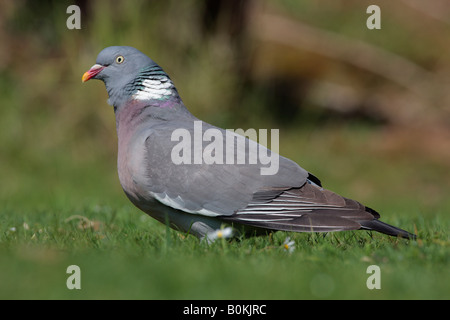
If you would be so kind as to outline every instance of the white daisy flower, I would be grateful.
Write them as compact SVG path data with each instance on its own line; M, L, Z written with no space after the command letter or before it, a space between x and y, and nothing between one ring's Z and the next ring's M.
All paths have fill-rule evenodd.
M295 242L293 241L291 241L290 237L286 237L286 238L283 244L283 248L290 253L292 253L295 249Z
M220 229L207 233L205 237L209 244L217 240L218 239L225 239L229 238L233 236L233 229L230 227L225 227L227 228Z

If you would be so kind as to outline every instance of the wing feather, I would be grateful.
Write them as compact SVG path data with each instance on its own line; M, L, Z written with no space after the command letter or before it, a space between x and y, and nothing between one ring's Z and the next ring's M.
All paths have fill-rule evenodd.
M252 201L261 203L269 201L287 189L303 185L307 180L309 173L294 162L286 158L279 156L279 168L276 175L261 175L262 164L239 163L229 164L197 164L191 163L175 165L171 158L171 150L180 142L171 140L171 133L178 128L189 131L191 138L195 135L193 122L182 121L170 123L174 130L170 130L165 126L152 128L145 139L145 147L146 153L144 162L146 173L141 182L141 190L146 190L150 196L165 204L188 213L212 216L231 215L246 207ZM249 143L256 143L246 138L246 159L250 158L252 153L259 150L249 147ZM203 122L202 128L203 132L214 127L222 133L222 137L226 140L226 131ZM191 143L191 156L194 152L195 144ZM238 154L236 144L234 154ZM222 146L226 147L226 143L224 139ZM204 142L204 147L211 142Z
M352 230L361 228L360 221L370 221L375 218L373 214L367 211L365 206L356 201L342 197L328 190L322 188L314 184L306 183L301 188L292 188L283 192L268 202L262 203L256 201L249 203L247 207L237 212L233 215L225 218L226 220L256 227L261 227L278 230L295 231L325 231Z

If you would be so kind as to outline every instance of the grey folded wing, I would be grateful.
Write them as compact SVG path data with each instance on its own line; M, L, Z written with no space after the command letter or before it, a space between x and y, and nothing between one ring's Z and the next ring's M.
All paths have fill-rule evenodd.
M306 183L301 188L293 188L284 191L275 197L266 201L254 200L245 208L239 211L233 215L225 218L224 220L262 228L277 230L305 232L320 232L350 230L355 230L360 229L364 223L379 218L379 214L356 201L349 199L310 183Z
M225 130L203 123L203 132L208 129L216 129L223 133L223 147L224 153L223 164L208 164L204 163L198 164L193 163L194 153L203 151L210 142L206 141L200 145L190 142L191 163L174 164L173 155L174 150L180 151L181 139L172 142L172 132L178 128L185 130L190 133L191 138L195 137L193 123L171 123L171 128L160 126L148 131L148 135L145 140L146 155L145 166L145 189L155 198L166 205L189 213L210 216L230 216L243 209L256 198L260 195L268 196L272 198L286 190L304 185L308 177L308 172L289 159L279 156L278 161L278 171L273 175L261 175L261 169L267 166L260 163L250 164L248 159L254 156L256 142L246 139L245 150L246 163L236 163L238 155L242 154L237 145L226 144L226 134ZM231 146L234 150L235 159L234 163L226 164L226 152L230 152ZM256 153L261 149L269 153L271 152L261 145L257 144Z

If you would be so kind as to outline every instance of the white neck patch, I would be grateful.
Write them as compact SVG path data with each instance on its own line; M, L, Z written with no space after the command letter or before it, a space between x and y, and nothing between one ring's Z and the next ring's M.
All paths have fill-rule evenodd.
M133 95L133 99L140 100L165 100L169 98L174 95L176 91L172 90L175 88L171 80L167 78L163 78L161 79L147 79L143 81L140 89Z

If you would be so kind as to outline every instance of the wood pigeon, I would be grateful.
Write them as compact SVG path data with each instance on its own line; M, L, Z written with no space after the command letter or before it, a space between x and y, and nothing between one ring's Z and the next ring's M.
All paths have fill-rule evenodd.
M96 78L104 82L109 96L108 103L114 107L118 140L118 175L124 191L133 204L149 215L163 223L168 223L172 228L193 234L201 238L227 224L245 233L256 234L267 231L278 230L302 232L323 232L349 230L374 230L388 235L411 239L416 238L413 234L380 221L378 213L356 201L341 196L322 187L320 180L294 162L271 151L256 142L199 120L187 110L172 81L159 65L137 49L126 46L111 46L99 52L95 65L82 76L83 82ZM268 164L261 161L263 153L276 161L275 171L263 173Z

